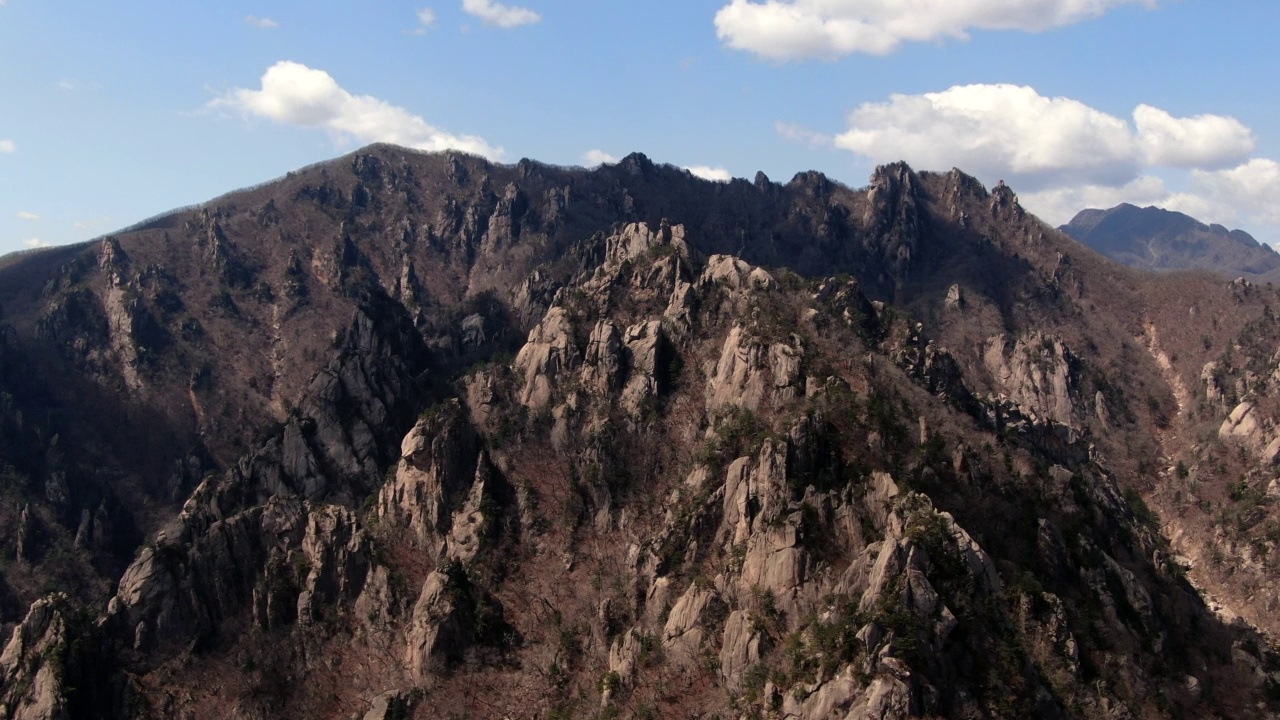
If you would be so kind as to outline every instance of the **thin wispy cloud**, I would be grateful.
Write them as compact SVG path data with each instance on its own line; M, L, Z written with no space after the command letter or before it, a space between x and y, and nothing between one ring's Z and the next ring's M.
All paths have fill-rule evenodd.
M775 129L780 136L789 141L816 148L833 146L833 137L812 130L798 124L779 121L775 123Z
M16 145L14 141L6 139L0 141L0 154L12 154L16 152Z
M34 249L35 248L49 247L50 244L40 238L33 237L24 240L23 243L26 247Z
M257 29L274 29L278 27L278 22L269 17L262 17L254 15L249 15L244 18L245 23Z
M105 229L111 224L112 220L108 215L103 217L73 221L73 228L80 232L88 232Z
M524 7L504 5L490 0L462 0L462 10L487 25L503 28L512 28L527 25L535 24L541 21L541 17L537 12Z
M26 211L19 211L16 215L18 219L32 222L41 220L41 216L37 214Z
M1092 19L1124 5L1155 7L1158 0L915 0L908 2L877 0L732 0L717 12L714 22L719 39L727 46L778 61L811 58L832 58L857 53L884 55L896 51L904 43L968 39L970 30L1009 30L1039 32Z
M478 136L453 134L431 125L419 115L371 96L354 94L341 87L329 73L296 62L282 61L270 67L262 76L260 90L236 88L211 101L208 107L234 111L246 117L266 118L281 124L325 130L339 140L352 140L363 143L384 142L430 151L454 149L476 154L491 159L500 159L504 154L502 148L492 145Z
M437 22L437 16L434 10L430 8L423 8L416 10L415 15L418 25L407 33L419 36L425 35Z

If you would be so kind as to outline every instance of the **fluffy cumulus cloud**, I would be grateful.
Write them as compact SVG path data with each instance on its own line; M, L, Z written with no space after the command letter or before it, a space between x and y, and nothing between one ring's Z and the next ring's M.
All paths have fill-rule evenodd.
M725 45L773 59L831 58L854 53L889 54L903 43L966 39L970 30L1014 30L1037 32L1086 20L1123 5L1155 6L1158 0L732 0L715 14L716 34Z
M528 8L504 5L490 0L463 0L462 5L463 11L477 18L485 24L502 28L511 28L526 25L535 24L541 21L541 16L536 12Z
M23 242L26 247L34 249L37 248L48 247L50 244L40 238L33 238L35 237L24 240Z
M278 22L269 17L263 17L252 15L247 15L244 20L246 24L259 29L273 29L278 27Z
M16 150L16 145L13 140L4 139L0 139L0 154L13 154Z
M1165 111L1145 104L1138 106L1133 115L1141 144L1149 162L1155 165L1192 168L1226 167L1241 162L1251 154L1257 145L1252 131L1234 118L1212 115L1202 115L1186 118L1175 118Z
M1242 215L1262 224L1280 226L1280 163L1270 159L1254 158L1233 168L1215 171L1196 170L1192 174L1193 192L1187 196L1207 203L1211 208L1205 214L1228 209L1224 216L1206 218L1226 224ZM1182 195L1177 198L1181 203L1195 202Z
M717 182L728 182L732 180L732 175L727 169L702 165L690 166L683 168L695 176L707 180Z
M504 152L477 136L452 134L428 124L423 118L405 109L368 95L355 95L343 88L327 73L296 62L282 61L269 68L262 77L260 89L234 89L213 100L210 107L233 110L249 117L261 117L285 124L324 129L340 139L352 139L362 143L385 142L423 150L437 151L455 149L499 160Z
M1145 162L1135 134L1127 122L1072 99L1043 97L1031 87L1007 85L969 85L921 95L893 95L888 102L863 104L849 115L849 129L835 138L835 145L882 163L902 158L921 168L946 169L955 166L983 177L1004 176L1031 190L1070 183L1116 186L1134 179Z
M1182 118L1150 105L1138 105L1130 120L1101 111L1075 99L1043 96L1031 87L1011 85L967 85L919 95L894 95L884 102L864 103L849 114L847 128L829 142L879 164L903 159L919 169L944 170L957 166L990 184L1004 178L1018 190L1024 205L1051 223L1065 223L1076 211L1088 207L1111 207L1121 202L1168 207L1210 222L1280 231L1280 163L1250 156L1257 144L1251 130L1233 117L1205 114ZM818 144L826 137L797 126L779 124L779 135L794 141Z
M616 163L618 159L614 156L608 153L598 149L592 149L583 154L583 160L589 167L604 164L611 164Z
M977 84L918 95L894 95L886 102L864 103L849 114L848 129L834 138L834 144L880 163L903 159L922 168L945 169L955 166L983 177L1003 177L1030 191L1066 188L1120 188L1138 179L1147 168L1157 166L1211 170L1240 162L1255 148L1252 132L1234 118L1212 115L1178 118L1160 109L1141 104L1133 113L1133 123L1067 97L1045 97L1029 86ZM782 131L785 137L798 136L794 129Z

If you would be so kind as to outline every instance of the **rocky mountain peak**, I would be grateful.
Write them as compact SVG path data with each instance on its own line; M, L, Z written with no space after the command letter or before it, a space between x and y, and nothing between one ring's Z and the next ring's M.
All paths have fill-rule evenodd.
M654 164L645 154L638 152L633 152L624 157L617 163L617 167L628 174L640 176L644 176L650 173L654 168Z
M0 658L0 714L16 717L424 717L455 710L481 717L643 716L916 717L1265 717L1274 712L1280 661L1268 640L1269 481L1277 425L1274 290L1198 276L1173 284L1108 263L1022 212L1008 187L987 192L970 176L883 165L863 191L805 172L787 184L711 183L637 155L596 171L523 162L509 167L459 153L427 154L376 146L87 246L34 255L0 269L0 447L7 500L0 507L0 616L11 638ZM1193 583L1211 583L1216 606Z

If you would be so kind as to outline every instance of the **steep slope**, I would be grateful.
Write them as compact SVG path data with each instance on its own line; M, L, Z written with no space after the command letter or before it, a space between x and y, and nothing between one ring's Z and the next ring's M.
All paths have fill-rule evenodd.
M1170 486L1158 476L1188 428L1234 409L1191 407L1206 362L1273 323L1270 291L1199 275L1152 277L1114 265L1024 213L1007 186L988 191L963 173L916 173L902 164L878 168L868 189L853 191L810 172L788 182L710 183L637 155L593 172L375 147L88 245L26 256L0 270L5 329L0 365L11 552L2 559L13 637L0 659L0 715L7 717L293 717L564 716L775 715L781 717L1260 717L1276 710L1277 662L1246 582L1191 567L1253 622L1227 623L1201 600L1174 549L1212 541L1214 508L1190 503L1169 519L1172 548L1142 494L1160 504ZM1235 483L1231 467L1201 464L1195 478L1205 491ZM61 574L87 578L63 595L36 600Z
M1152 271L1207 270L1232 278L1242 277L1257 282L1269 282L1280 278L1280 256L1269 246L1258 242L1245 231L1227 229L1220 225L1206 225L1184 214L1153 207L1139 208L1128 203L1107 210L1089 209L1081 211L1061 230L1106 256L1131 267Z

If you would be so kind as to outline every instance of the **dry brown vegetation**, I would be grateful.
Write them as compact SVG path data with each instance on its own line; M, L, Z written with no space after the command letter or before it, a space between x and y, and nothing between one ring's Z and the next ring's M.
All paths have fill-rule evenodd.
M17 622L33 598L56 586L97 614L135 550L164 527L177 528L160 546L185 554L218 523L280 494L351 507L370 540L369 564L389 573L386 615L358 617L350 598L335 600L319 620L268 628L254 624L248 603L257 585L227 591L236 600L173 642L177 654L133 652L133 627L103 641L122 660L131 711L163 716L351 717L384 691L409 688L403 631L432 572L446 573L476 620L500 622L499 638L477 631L419 683L418 717L664 717L767 713L786 689L800 696L848 667L862 690L885 673L855 635L873 625L896 640L889 655L934 689L927 712L1030 717L1050 707L1063 716L1102 717L1100 702L1120 702L1136 717L1252 716L1274 700L1275 680L1256 681L1234 651L1248 645L1264 676L1276 669L1264 641L1202 609L1176 554L1206 548L1189 577L1265 630L1275 601L1260 593L1279 558L1280 518L1267 490L1271 469L1237 444L1218 441L1225 406L1205 400L1204 364L1219 361L1227 411L1247 396L1264 416L1280 418L1272 358L1280 341L1273 290L1196 274L1152 276L1119 267L1023 213L1006 187L990 194L969 177L882 167L866 192L803 173L787 184L706 183L638 156L593 173L536 164L497 166L460 155L425 156L381 146L156 220L104 243L27 255L0 266L0 445L10 466L0 481L0 527L12 527L27 502L42 529L35 553L18 562L15 537L2 538L0 621ZM723 543L725 470L735 460L806 447L790 434L804 423L815 429L815 458L788 461L787 488L766 529L795 529L807 578L831 580L895 532L930 556L928 580L963 629L935 650L929 626L889 597L866 608L833 593L801 617L787 616L770 590L730 591L748 548ZM504 490L487 508L485 546L465 567L430 555L404 528L381 520L371 497L395 471L401 437L439 401L460 396L481 371L496 385L492 418L477 430ZM664 317L673 278L695 279L713 253L734 253L771 271L776 290L747 292L722 283L698 287L690 327L669 333L652 394L632 416L616 394L591 394L572 371L554 379L547 407L523 407L512 357L552 304L566 309L579 362L597 320L623 327ZM716 364L733 327L763 356L782 345L799 360L803 393L774 386L758 405L707 410ZM1030 356L1025 374L1062 378L1070 417L1033 419L986 355L998 335ZM691 588L714 588L724 607L700 621L707 638L695 658L668 657L658 634L674 601ZM627 220L658 227L683 222L692 256L662 245L603 272L604 242ZM720 646L730 605L750 614L764 651L734 690L720 672ZM938 510L988 552L1004 589L980 600ZM266 485L250 461L300 467L281 445L294 429L308 440L317 466L305 483ZM610 664L610 647L631 632L642 649L635 681L624 683ZM895 530L885 508L862 507L881 471L902 487ZM79 519L103 505L111 519L100 543L74 546ZM325 442L365 454L347 468L319 449ZM1073 634L1074 660L1051 641L1062 627ZM658 577L667 584L661 608L646 603ZM323 381L335 376L358 389L340 397ZM711 481L695 493L685 480L702 470ZM251 584L267 571L240 557ZM189 496L191 522L172 521ZM65 473L65 493L49 490L54 474ZM351 319L376 315L373 331ZM341 362L366 351L366 365Z

